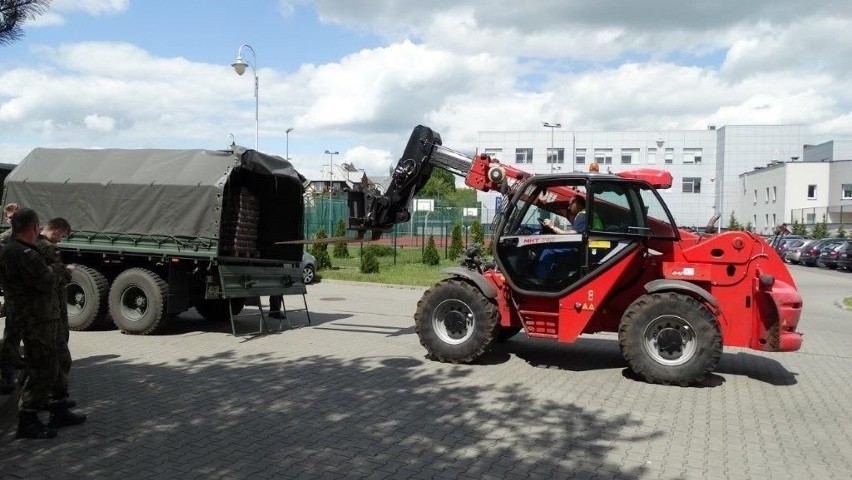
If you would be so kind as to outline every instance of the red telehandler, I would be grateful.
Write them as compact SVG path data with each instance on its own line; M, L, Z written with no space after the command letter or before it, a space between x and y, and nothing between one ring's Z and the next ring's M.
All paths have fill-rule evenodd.
M796 330L803 302L782 259L763 239L749 232L737 231L708 235L678 229L658 190L671 187L672 177L667 171L642 169L606 175L598 172L531 175L482 154L471 158L442 146L440 135L420 125L413 132L385 193L367 190L349 193L350 227L376 239L395 224L409 221L408 205L436 167L464 177L467 185L480 191L498 190L504 197L490 246L496 264L484 266L476 249L469 249L461 266L444 270L450 276L428 289L419 302L414 318L419 339L432 358L445 362L462 363L475 361L495 343L524 330L528 336L571 343L583 333L617 332L620 349L630 368L648 382L686 386L700 382L716 368L724 345L764 351L798 351L803 337ZM571 199L577 195L585 201L586 228L579 234L569 229ZM544 224L561 226L559 234Z

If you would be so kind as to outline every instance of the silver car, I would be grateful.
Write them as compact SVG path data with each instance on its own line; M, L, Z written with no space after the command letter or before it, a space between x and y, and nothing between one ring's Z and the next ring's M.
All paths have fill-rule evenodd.
M311 284L315 280L316 274L316 268L315 270L316 261L315 257L306 251L303 253L302 264L301 263L302 269L303 281L305 285Z

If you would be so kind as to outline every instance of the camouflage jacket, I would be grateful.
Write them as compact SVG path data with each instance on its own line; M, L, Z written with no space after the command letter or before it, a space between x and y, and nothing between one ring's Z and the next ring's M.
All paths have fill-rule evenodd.
M59 249L43 235L39 235L34 245L35 245L42 256L45 262L54 272L57 276L57 290L63 292L71 278L71 272L67 269L62 261Z
M32 324L50 322L58 322L61 317L59 297L56 290L59 280L57 275L52 268L48 266L42 255L34 245L22 241L13 237L0 252L0 278L4 287L4 295L10 309L15 312L16 319L25 324Z

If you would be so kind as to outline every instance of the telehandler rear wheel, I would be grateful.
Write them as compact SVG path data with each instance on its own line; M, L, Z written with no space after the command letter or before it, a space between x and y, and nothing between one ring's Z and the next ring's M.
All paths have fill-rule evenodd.
M487 298L478 288L460 279L452 279L442 280L425 292L418 304L414 318L417 333L421 343L427 350L431 356L442 362L459 363L467 363L476 360L492 346L499 313L495 303Z
M622 318L619 329L619 342L622 353L631 369L650 383L686 386L698 383L716 368L722 352L721 332L715 317L705 306L690 296L671 292L642 295L629 306Z

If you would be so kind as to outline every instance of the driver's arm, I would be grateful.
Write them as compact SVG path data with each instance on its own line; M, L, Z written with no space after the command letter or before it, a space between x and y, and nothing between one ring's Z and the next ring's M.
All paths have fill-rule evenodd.
M569 229L563 229L554 225L550 218L545 218L542 222L544 226L549 228L557 234L566 234L577 233L573 230Z

